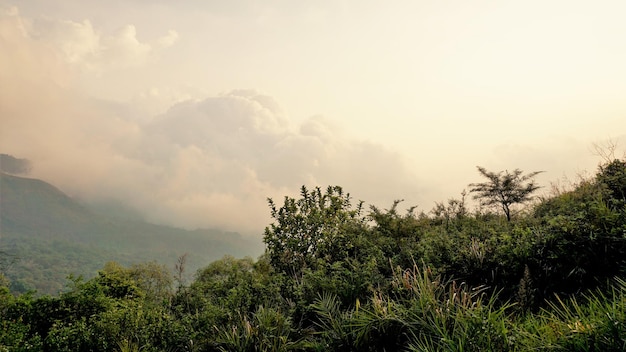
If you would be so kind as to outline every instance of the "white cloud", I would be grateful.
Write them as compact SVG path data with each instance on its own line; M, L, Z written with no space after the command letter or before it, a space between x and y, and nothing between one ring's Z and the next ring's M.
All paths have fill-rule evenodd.
M167 48L175 44L179 37L179 35L177 31L173 30L169 30L167 34L157 39L156 42L157 43L159 48L164 49L162 48Z
M570 94L571 87L539 97L536 91L557 91L555 84L524 91L518 83L535 86L545 81L541 77L518 75L532 70L506 71L510 66L485 66L485 62L507 62L523 50L515 46L489 47L490 39L502 39L500 20L473 28L475 9L462 5L451 13L447 7L425 8L414 21L415 11L400 11L404 6L365 5L336 12L336 7L296 5L270 12L261 4L242 15L243 3L214 6L226 8L209 11L186 5L129 6L126 2L73 2L72 11L53 10L49 2L33 0L31 8L65 18L26 18L15 8L0 9L0 83L12 89L0 89L0 151L33 160L36 175L52 182L68 192L86 199L114 198L143 210L152 221L188 226L217 226L259 234L269 220L265 198L297 193L300 185L341 185L355 197L385 207L398 197L407 199L406 205L420 204L426 212L433 203L457 195L468 183L480 181L475 164L494 170L517 168L549 171L541 176L550 180L594 162L585 154L588 140L623 126L621 66L610 64L605 71L615 69L602 85L591 86L581 95ZM227 88L258 86L280 98L286 110L272 97L253 90L236 90L217 95L213 93ZM607 49L610 63L623 56L622 46ZM530 50L537 47L532 38L514 31ZM380 140L403 149L402 155L371 140ZM305 118L320 111L339 123L320 115ZM611 36L601 36L607 45Z
M17 14L13 10L2 17L2 40L13 47L0 67L0 77L7 77L5 83L20 89L10 91L10 96L3 90L0 102L1 124L10 128L0 131L0 151L33 160L33 175L48 180L70 194L86 200L119 200L142 211L152 221L187 227L218 227L260 235L270 220L266 202L267 196L279 199L288 194L296 195L301 185L313 186L341 185L360 199L387 204L393 201L390 195L409 193L416 187L413 178L400 156L376 144L349 139L322 116L313 117L298 124L292 122L275 99L253 90L237 90L199 100L181 101L152 119L137 119L133 106L93 99L69 83L63 88L55 83L74 64L86 65L110 57L109 67L129 64L150 54L151 47L137 40L136 31L131 25L111 36L102 35L88 22L49 22L47 35L25 32ZM51 64L42 53L57 59L54 70L45 69ZM57 44L63 44L60 51L53 50Z
M301 126L293 128L273 98L250 91L235 91L228 94L199 101L189 101L178 104L156 120L144 127L150 144L170 143L169 150L179 150L163 171L167 176L163 186L172 185L172 193L166 198L177 198L176 203L185 207L213 195L229 195L230 202L239 201L238 205L257 216L265 212L264 197L296 192L302 184L312 186L341 185L361 198L371 202L391 203L394 199L389 197L415 193L415 180L400 156L379 145L347 139L325 123L323 117L314 117L303 122ZM237 208L232 208L231 216L223 215L218 217L221 221L241 213ZM253 203L256 210L247 208Z
M178 33L171 29L164 35L150 42L140 40L135 26L131 24L125 25L111 33L103 32L95 28L90 20L76 21L47 18L39 18L31 21L30 35L35 39L59 51L63 58L70 64L86 72L90 72L100 75L109 70L123 69L140 66L148 61L154 55L160 51L174 45L178 38Z

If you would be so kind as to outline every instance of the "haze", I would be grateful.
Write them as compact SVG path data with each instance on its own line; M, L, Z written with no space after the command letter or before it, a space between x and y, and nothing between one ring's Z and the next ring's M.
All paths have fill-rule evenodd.
M468 183L480 181L476 165L495 170L520 168L527 171L545 170L538 180L543 185L596 167L600 160L593 152L593 143L626 143L626 2L622 1L308 1L190 1L0 0L0 152L32 160L32 176L51 182L69 194L89 202L117 201L141 212L150 221L190 228L210 226L259 236L270 220L265 198L297 194L299 186L341 185L356 198L385 208L400 198L426 212L437 202L458 196Z

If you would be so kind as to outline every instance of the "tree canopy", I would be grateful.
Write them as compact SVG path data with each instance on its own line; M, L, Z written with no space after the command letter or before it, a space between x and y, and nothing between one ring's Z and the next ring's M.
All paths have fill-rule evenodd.
M527 202L532 198L531 194L540 188L533 179L537 175L543 171L537 171L524 175L522 170L516 169L512 172L507 171L493 172L487 170L483 167L478 166L477 169L482 176L489 180L482 183L474 183L470 184L470 192L475 193L473 198L479 200L481 205L486 206L500 205L506 216L508 222L511 220L511 205Z

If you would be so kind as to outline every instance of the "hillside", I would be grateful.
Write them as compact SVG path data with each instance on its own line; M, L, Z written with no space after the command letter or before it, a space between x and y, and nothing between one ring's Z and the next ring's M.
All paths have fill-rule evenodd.
M614 160L600 166L596 175L530 204L528 196L538 189L532 178L537 172L479 170L484 182L470 184L472 194L478 194L483 203L497 198L500 205L529 204L510 213L500 207L469 210L463 198L440 203L429 213L398 210L399 201L384 211L373 206L368 213L339 186L309 189L303 186L298 198L285 197L282 205L269 200L273 222L264 231L265 254L257 259L224 257L205 266L192 280L177 286L178 277L149 262L126 267L109 262L90 281L72 281L70 289L53 298L13 295L0 282L0 350L15 351L336 351L558 351L562 352L626 351L626 160Z
M64 278L71 274L92 277L108 261L117 261L126 265L137 262L156 261L172 268L178 257L188 253L187 275L191 276L197 269L227 254L239 257L248 255L255 256L262 252L260 239L255 241L243 237L237 233L206 229L192 231L107 215L82 205L53 186L41 180L25 178L2 173L0 177L0 248L4 254L4 260L12 263L5 272L11 281L13 290L20 292L34 288L40 293L56 293L63 289Z

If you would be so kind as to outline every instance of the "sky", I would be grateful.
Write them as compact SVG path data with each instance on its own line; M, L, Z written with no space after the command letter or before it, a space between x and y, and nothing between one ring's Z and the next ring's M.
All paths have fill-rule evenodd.
M523 1L452 0L424 1L323 0L317 1L264 0L199 1L133 0L0 0L0 152L33 161L31 177L44 179L81 201L121 203L141 213L149 221L188 228L214 227L259 237L271 221L266 199L297 195L300 187L340 185L356 199L387 209L396 198L427 213L438 202L459 197L469 183L482 181L476 169L544 171L537 179L547 195L551 184L594 172L602 159L593 147L615 144L620 157L626 141L626 1L527 0Z

